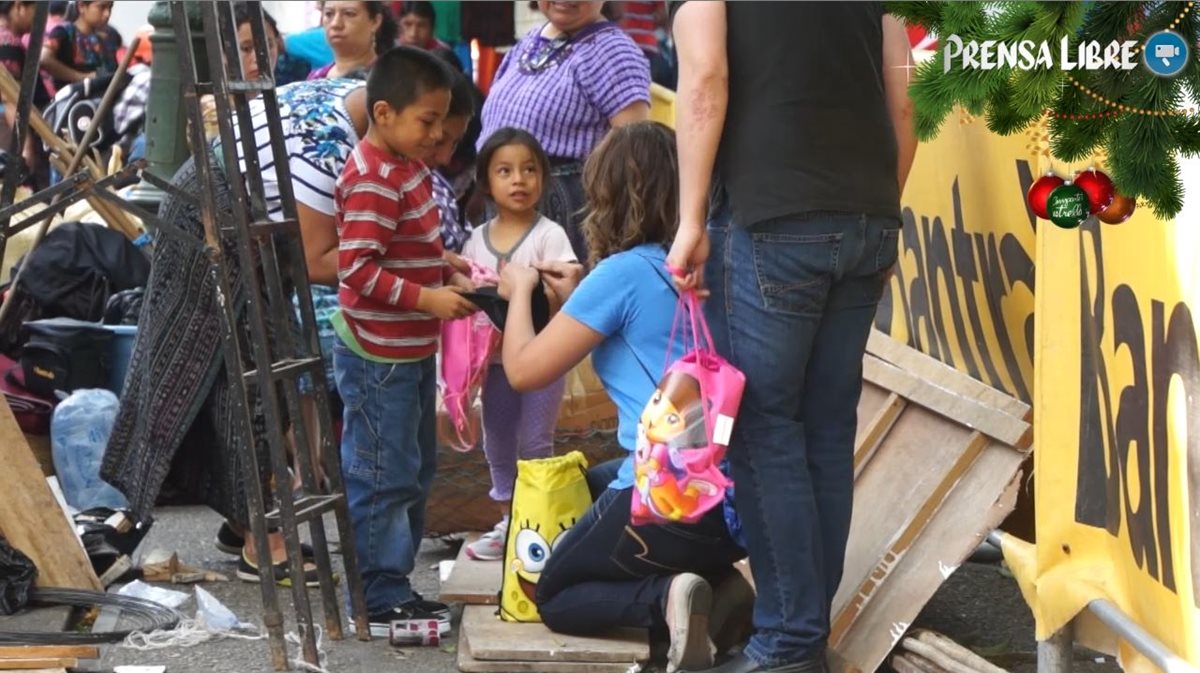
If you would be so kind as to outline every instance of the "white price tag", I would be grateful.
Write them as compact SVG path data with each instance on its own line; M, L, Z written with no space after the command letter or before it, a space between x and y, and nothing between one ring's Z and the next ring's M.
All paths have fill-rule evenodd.
M731 436L734 420L732 417L722 414L718 414L714 425L713 436L714 443L724 446L728 446Z

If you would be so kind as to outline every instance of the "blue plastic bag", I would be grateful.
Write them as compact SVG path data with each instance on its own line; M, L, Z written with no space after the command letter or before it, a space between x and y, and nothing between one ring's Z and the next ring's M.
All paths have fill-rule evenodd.
M117 396L107 389L82 389L74 392L56 407L51 422L52 455L56 473L66 501L72 507L80 511L101 507L117 510L127 508L127 499L112 486L102 480L99 475L101 463L118 413L119 403Z

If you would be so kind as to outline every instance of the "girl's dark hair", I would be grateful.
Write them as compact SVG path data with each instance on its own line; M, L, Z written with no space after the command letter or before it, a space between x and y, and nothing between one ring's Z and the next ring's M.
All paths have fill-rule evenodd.
M476 115L476 89L472 82L465 74L455 70L453 74L453 83L451 89L451 100L447 115L449 117L470 117Z
M502 147L510 145L521 145L526 147L533 153L541 171L543 181L549 176L550 168L549 159L539 141L532 135L526 131L512 127L504 127L494 132L487 140L479 152L476 165L476 181L479 189L486 195L490 195L489 173L490 163L495 153Z
M375 47L377 55L381 55L396 46L399 30L399 26L386 3L378 0L365 0L363 3L366 8L369 17L373 19L378 16L383 17L376 33L376 42Z
M436 26L436 14L434 6L431 2L420 0L411 0L402 3L399 13L399 19L411 14L429 20L431 25Z
M586 160L583 177L588 209L582 227L588 247L589 263L593 266L605 258L645 243L656 243L668 248L678 228L678 161L674 131L660 123L645 121L612 129Z
M35 0L27 0L9 1L0 1L0 15L8 15L14 6L19 5L31 5L35 4Z
M251 21L251 14L247 5L243 2L239 2L234 4L234 13L235 29ZM264 8L262 12L265 22L270 31L272 31L277 39L281 37L277 24L269 12Z

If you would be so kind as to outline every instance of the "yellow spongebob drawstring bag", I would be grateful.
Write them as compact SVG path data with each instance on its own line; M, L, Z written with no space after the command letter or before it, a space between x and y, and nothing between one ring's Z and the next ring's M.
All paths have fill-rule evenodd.
M535 588L541 573L557 547L562 535L586 512L592 502L586 480L587 460L581 452L573 451L565 455L533 460L518 460L504 560L499 609L501 620L513 622L541 622L535 601Z

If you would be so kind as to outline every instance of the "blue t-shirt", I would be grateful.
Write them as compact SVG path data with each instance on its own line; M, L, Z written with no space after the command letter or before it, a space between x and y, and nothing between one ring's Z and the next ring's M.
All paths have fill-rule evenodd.
M316 26L300 32L288 35L284 38L285 50L289 56L297 58L307 62L312 71L334 62L334 54L326 39L323 26Z
M592 364L618 411L618 443L631 454L622 464L617 477L609 487L616 489L632 487L634 483L632 453L636 447L637 425L645 405L652 395L665 366L682 355L682 347L677 347L669 360L667 352L672 322L678 298L665 267L667 253L659 244L645 244L604 259L587 275L562 308L566 314L606 337L592 352Z

